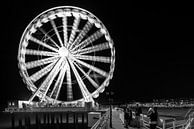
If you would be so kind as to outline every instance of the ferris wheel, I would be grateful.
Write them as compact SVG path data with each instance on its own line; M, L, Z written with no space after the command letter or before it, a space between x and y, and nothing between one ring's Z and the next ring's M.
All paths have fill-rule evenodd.
M115 65L115 51L113 41L110 36L109 33L101 21L91 13L83 9L72 6L58 6L45 11L40 14L31 21L24 31L20 41L18 52L18 63L21 75L29 90L33 92L28 102L32 102L37 97L42 102L69 103L75 103L79 101L89 102L98 97L100 92L101 94L109 84L110 79L112 78Z

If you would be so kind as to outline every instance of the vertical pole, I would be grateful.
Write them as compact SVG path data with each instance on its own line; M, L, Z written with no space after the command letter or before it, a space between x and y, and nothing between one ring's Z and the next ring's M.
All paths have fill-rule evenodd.
M165 129L165 120L163 118L163 129Z
M111 90L109 88L109 100L110 112L110 128L112 128L112 112L111 99Z
M106 118L106 122L105 129L108 129L108 123Z
M112 107L110 103L110 128L112 128Z
M49 124L49 113L46 113L46 124Z
M86 124L88 127L88 113L89 112L85 113L86 117Z
M60 114L60 122L62 125L63 121L63 114Z
M144 128L143 119L143 114L140 114L140 126L143 126Z
M43 116L43 124L46 124L46 113L44 113Z
M73 123L75 128L76 123L76 119L75 121L76 117L76 113L74 111L73 116Z
M191 128L191 121L192 123L191 118L191 113L189 116L189 125L190 123L189 128Z
M51 124L51 115L52 114L48 113L48 124Z
M112 110L111 99L111 95L113 95L113 91L112 93L109 87L109 92L107 92L107 94L109 97L108 96L109 100L107 101L109 101L110 115L110 122L109 125L111 129L112 127Z
M173 129L175 129L175 121L173 121Z

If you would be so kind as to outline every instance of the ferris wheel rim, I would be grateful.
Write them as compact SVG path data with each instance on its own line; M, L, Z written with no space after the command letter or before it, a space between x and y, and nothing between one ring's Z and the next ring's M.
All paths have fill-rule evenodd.
M41 16L46 13L53 10L64 8L69 8L76 9L86 12L91 15L94 16L97 21L100 22L101 26L106 30L106 34L110 37L109 33L105 26L104 25L95 15L88 11L84 9L78 7L72 6L59 6L55 7L48 9L45 11L44 11L34 18L28 25L25 29L22 35L19 46L18 51L18 61L19 61L18 65L20 70L21 76L22 76L24 80L27 85L28 89L29 89L34 92L35 91L37 87L35 85L31 84L29 84L28 80L25 78L27 78L23 72L22 74L22 69L19 63L21 63L20 60L19 53L21 53L20 51L21 45L23 41L26 34L26 33L30 27L31 23L32 25L34 21L35 21ZM109 70L109 75L107 76L110 76L106 78L104 82L107 83L109 83L110 79L112 79L113 75L113 73L115 66L115 56L112 57L112 61L110 68L111 66L110 72ZM96 95L97 96L101 93L102 93L106 86L108 86L108 84L102 84L95 92L91 93L91 95L92 97ZM113 48L111 48L111 54L115 55L114 43L112 39L111 38L109 42L111 43L111 44ZM83 100L83 98L80 99L68 102L64 101L56 100L56 102L69 103ZM49 99L48 95L47 98Z

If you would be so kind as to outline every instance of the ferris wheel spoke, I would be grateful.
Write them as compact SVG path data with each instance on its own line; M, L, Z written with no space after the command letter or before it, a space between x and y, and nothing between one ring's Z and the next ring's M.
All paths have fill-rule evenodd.
M59 57L58 56L54 56L54 57L45 58L43 59L29 62L28 61L25 65L28 70L29 69L43 65L50 63L58 59Z
M59 94L60 91L62 86L65 74L65 73L67 69L67 61L66 63L64 62L63 61L63 65L60 71L59 76L57 79L57 80L51 93L50 96L51 98L53 95L54 100L56 100L58 98Z
M74 63L76 66L84 75L96 89L100 86L87 74L84 70L80 68L80 66L75 63Z
M97 56L83 55L75 55L74 57L78 59L88 60L98 62L107 63L111 63L111 58L109 57Z
M30 49L26 49L25 52L26 55L34 55L47 56L57 56L58 54L54 52L44 51L34 50Z
M59 49L60 48L58 44L42 29L44 28L39 28L39 29L51 42Z
M55 22L52 20L50 21L53 28L55 32L60 43L61 47L64 46L62 41L58 30L57 29Z
M63 60L61 58L56 64L52 70L44 81L41 86L43 88L40 88L44 91L42 91L43 95L42 100L44 99L53 81L55 77L56 77L60 70L62 65Z
M82 42L73 48L72 51L76 50L78 47L78 50L83 48L91 43L99 38L104 35L99 29L98 31L93 34Z
M99 51L105 50L110 48L109 43L107 42L100 44L90 47L84 48L85 49L80 49L74 52L73 54L77 54L77 53L81 55L81 54L85 54Z
M78 63L94 71L95 72L96 72L101 75L105 77L108 77L108 73L101 69L89 64L84 62L80 60L75 58L76 57L72 58L74 57L71 58L76 61Z
M68 42L68 36L67 29L68 31L67 26L67 17L65 16L63 16L62 21L63 25L63 29L64 41L64 45L67 46Z
M49 72L54 66L57 61L57 60L53 62L39 71L30 76L30 81L31 79L34 83L35 82L41 78Z
M71 43L69 49L72 49L73 46L75 46L80 43L80 42L84 37L88 31L89 31L92 26L92 24L88 21L85 25L82 30L76 38L72 44Z
M70 65L73 71L79 86L81 90L83 96L86 102L90 101L90 94L85 85L83 81L75 67L72 61L70 60L69 59Z
M32 36L30 36L30 40L34 42L47 48L56 52L59 51L57 49L47 44Z
M76 31L78 27L80 20L81 19L77 16L78 17L75 17L74 21L71 32L68 44L69 45L70 43L71 45L75 37ZM68 46L67 45L67 47L68 47Z
M42 94L41 101L44 99L47 92L53 80L56 75L54 75L58 73L57 71L56 73L56 68L58 68L59 62L62 60L59 60L49 74L45 80L43 81L41 85L30 98L29 102L30 100L30 102L34 99L35 95L36 97L37 95L40 91L40 89Z
M67 83L67 100L69 101L73 100L73 96L72 85L71 74L70 67L68 64L67 71L67 77L66 75Z
M41 97L42 100L41 101L44 99L53 81L56 76L60 70L61 67L60 67L63 61L63 59L60 59L53 68L47 77L43 82L39 88L43 94L42 99Z

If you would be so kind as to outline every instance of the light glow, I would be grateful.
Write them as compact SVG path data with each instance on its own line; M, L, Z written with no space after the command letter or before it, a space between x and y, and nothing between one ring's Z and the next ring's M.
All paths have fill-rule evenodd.
M113 43L106 28L105 27L98 18L91 13L83 9L71 6L59 6L45 11L38 16L28 25L23 34L20 43L18 54L19 67L21 71L20 73L28 87L33 93L29 100L29 103L33 103L33 99L37 96L40 98L41 102L58 103L64 103L73 104L81 101L86 102L94 102L93 98L99 97L99 93L104 91L113 75L115 59L115 51ZM74 88L80 91L82 97L77 100L75 100L76 93L74 93ZM66 94L66 100L59 100L61 92ZM92 73L93 73L100 77L93 77ZM66 89L65 93L60 91ZM92 32L94 28L95 32Z

